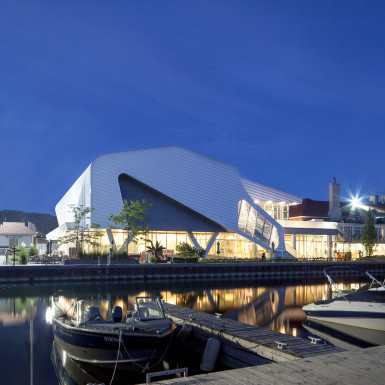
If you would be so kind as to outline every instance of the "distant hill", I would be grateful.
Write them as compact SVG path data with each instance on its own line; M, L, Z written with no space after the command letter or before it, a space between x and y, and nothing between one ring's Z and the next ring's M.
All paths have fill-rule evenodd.
M4 221L11 222L32 222L36 227L39 233L46 234L58 227L58 223L56 217L50 214L34 213L30 213L22 211L12 210L0 210L0 223L3 223Z

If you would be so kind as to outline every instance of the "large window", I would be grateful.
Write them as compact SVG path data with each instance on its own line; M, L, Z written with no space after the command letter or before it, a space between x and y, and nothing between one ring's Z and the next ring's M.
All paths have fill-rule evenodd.
M238 222L238 226L239 230L251 237L254 238L264 244L269 245L271 248L273 241L276 248L279 244L278 233L276 227L261 213L259 212L247 202L243 200L239 202L238 213L239 213Z
M296 238L297 254L297 258L303 259L322 258L327 258L328 256L329 248L327 242L327 235L297 235Z

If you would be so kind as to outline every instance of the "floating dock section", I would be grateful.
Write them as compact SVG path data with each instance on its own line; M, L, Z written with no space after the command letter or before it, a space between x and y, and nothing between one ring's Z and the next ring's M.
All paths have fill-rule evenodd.
M227 370L181 378L170 379L151 383L156 385L177 384L195 385L202 384L235 385L310 384L314 385L339 384L360 385L365 384L378 384L383 383L385 370L385 346L347 351L343 349L288 335L241 323L237 321L165 303L164 306L168 316L172 317L180 326L187 325L191 326L192 340L207 340L214 337L221 341L221 346L217 361L235 369Z
M290 361L343 351L344 350L330 345L312 343L310 339L307 340L239 322L234 320L166 303L164 307L167 314L180 326L188 325L192 327L191 335L188 339L184 338L183 343L191 349L203 353L208 340L212 338L218 339L221 345L218 357L218 362L230 368L239 368L264 364L274 362L281 362Z

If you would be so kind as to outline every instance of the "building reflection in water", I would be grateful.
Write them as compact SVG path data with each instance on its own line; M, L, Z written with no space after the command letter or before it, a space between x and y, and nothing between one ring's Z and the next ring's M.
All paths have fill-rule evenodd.
M155 293L148 291L143 291L127 296L109 294L113 305L121 305L124 315L127 310L133 310L136 296L161 295L165 302L209 313L220 313L224 316L247 324L254 325L288 334L297 335L298 329L306 317L302 310L302 306L324 298L328 291L328 285L324 284L304 285L273 287L255 287L231 289L221 289L199 290L185 292L163 291ZM63 295L59 297L58 303L61 309L66 309L70 312L73 308L76 298L68 298ZM341 284L341 289L348 290L352 288L356 288L358 284Z

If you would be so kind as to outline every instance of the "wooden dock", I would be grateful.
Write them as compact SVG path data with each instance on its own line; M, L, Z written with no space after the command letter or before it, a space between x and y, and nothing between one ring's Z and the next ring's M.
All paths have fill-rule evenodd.
M385 346L380 346L366 349L345 351L308 358L300 359L278 363L224 371L158 382L152 382L152 384L162 385L169 384L206 384L229 385L273 385L283 384L287 385L298 384L326 385L337 384L362 385L363 384L379 384L384 383L385 367Z
M259 327L242 323L234 320L223 318L219 318L214 315L166 303L164 305L166 313L179 325L188 324L192 326L192 338L195 343L193 346L199 350L199 343L197 348L196 340L201 342L200 347L202 353L208 338L215 337L221 341L221 347L218 359L220 363L232 368L240 368L244 367L264 364L272 362L281 362L290 361L343 351L344 350L330 345L310 343L311 341L269 330Z

